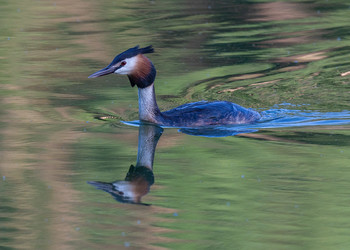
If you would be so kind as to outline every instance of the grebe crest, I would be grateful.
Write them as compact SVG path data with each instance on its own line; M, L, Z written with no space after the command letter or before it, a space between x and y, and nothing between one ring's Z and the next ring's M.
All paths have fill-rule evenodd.
M252 123L262 118L259 113L253 110L242 107L237 104L225 101L204 102L204 101L186 104L168 111L160 112L155 97L154 82L156 75L156 70L153 64L144 54L153 53L154 49L151 45L142 49L137 46L127 50L116 56L108 66L100 70L89 76L89 78L94 78L113 73L128 76L130 83L133 88L136 84L138 88L139 106L139 120L155 123L163 126L186 127L193 127L213 125L241 124Z

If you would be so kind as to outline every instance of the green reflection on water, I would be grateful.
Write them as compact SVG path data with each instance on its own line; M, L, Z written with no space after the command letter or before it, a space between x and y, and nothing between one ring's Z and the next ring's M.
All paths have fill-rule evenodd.
M135 163L137 150L137 129L128 127L117 122L114 127L93 118L96 114L111 114L121 120L137 119L137 90L130 88L127 78L114 76L88 81L87 76L108 64L115 54L137 44L144 45L153 44L157 53L150 55L158 71L156 88L161 108L166 109L189 101L222 99L236 102L249 107L267 109L278 103L308 104L305 109L327 111L349 110L349 75L340 76L349 70L349 48L348 5L347 1L284 2L252 1L248 3L225 1L210 3L203 1L188 2L92 1L34 1L25 5L19 1L4 1L1 9L0 52L1 103L0 116L1 159L0 174L0 249L72 249L84 247L88 249L125 247L151 248L158 246L178 249L229 248L250 249L312 249L349 248L349 155L349 126L264 130L244 137L210 138L192 137L167 129L160 140L156 154L154 170L155 184L144 200L150 207L119 204L106 194L86 184L88 180L112 181L124 178L129 166Z
M334 145L310 145L297 143L298 138L283 130L278 134L265 131L266 138L276 136L271 142L232 137L217 139L185 136L169 131L162 136L156 155L154 170L156 180L149 197L145 198L145 203L153 203L152 208L145 208L115 205L117 210L103 208L99 212L110 213L123 211L131 219L124 224L116 226L116 230L124 232L130 236L132 245L141 246L137 235L144 229L138 226L138 220L144 226L165 228L174 230L164 234L175 241L161 244L172 248L200 247L219 247L223 249L233 246L247 248L259 247L263 248L300 247L322 248L325 244L330 247L338 242L347 242L348 209L347 172L349 156L345 151L344 141L339 138L332 138L328 131L323 135L330 137L321 142L334 142ZM110 181L123 178L130 164L135 162L136 152L132 155L116 143L116 139L109 138L103 145L108 147L96 151L100 157L92 157L97 162L91 165L90 156L92 152L83 149L98 144L85 141L79 158L85 159L82 166L92 166L84 174L88 180L95 179ZM100 191L94 194L105 206L111 202L111 197ZM160 215L160 219L150 222L148 217L150 212ZM348 134L347 131L338 131L338 134ZM318 242L319 237L326 240L322 243ZM119 216L113 222L119 224ZM110 217L104 217L108 225ZM152 243L158 245L163 239ZM148 232L147 236L152 238L153 234ZM313 128L307 132L312 134ZM104 236L107 240L111 240L108 236ZM172 145L175 140L179 142ZM89 216L94 213L90 211Z

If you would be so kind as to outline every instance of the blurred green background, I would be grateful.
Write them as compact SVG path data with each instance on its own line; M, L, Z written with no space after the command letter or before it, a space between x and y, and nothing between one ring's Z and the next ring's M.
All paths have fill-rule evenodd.
M138 119L137 92L124 76L108 76L96 79L86 79L90 74L105 66L119 53L135 45L155 47L155 53L148 55L157 69L156 91L160 108L165 110L187 102L203 100L226 100L263 111L282 103L290 103L305 111L336 112L350 109L349 87L350 67L350 3L344 0L288 1L150 1L36 0L32 1L0 0L0 141L0 249L255 249L350 249L350 217L350 154L349 125L266 129L236 137L214 138L197 137L181 134L175 129L166 129L159 141L154 162L155 183L142 201L152 206L119 204L107 194L88 185L86 181L94 180L110 182L124 178L131 164L136 164L138 129L123 124L119 121ZM113 123L93 119L98 114L110 114L117 118Z

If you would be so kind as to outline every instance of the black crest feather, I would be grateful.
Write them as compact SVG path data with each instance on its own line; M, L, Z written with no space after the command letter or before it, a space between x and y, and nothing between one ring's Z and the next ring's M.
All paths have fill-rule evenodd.
M139 54L153 53L154 51L152 45L143 48L139 48L138 44L137 46L136 46L125 51L116 56L110 64L109 66L113 65L119 62L120 61L124 60L124 59L133 57Z
M152 45L149 45L149 46L139 49L137 50L139 50L141 54L152 53L154 52L154 47L153 49Z

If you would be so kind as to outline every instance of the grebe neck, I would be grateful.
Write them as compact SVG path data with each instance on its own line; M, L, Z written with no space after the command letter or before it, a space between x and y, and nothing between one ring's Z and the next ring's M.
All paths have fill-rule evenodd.
M138 150L136 167L140 166L149 168L151 171L153 168L153 162L157 143L162 133L163 129L160 127L153 125L139 125Z
M161 117L161 113L158 107L156 100L155 93L154 85L153 83L147 87L143 88L138 88L138 93L139 113L139 119L142 121L146 121L155 123L159 122L159 117Z

